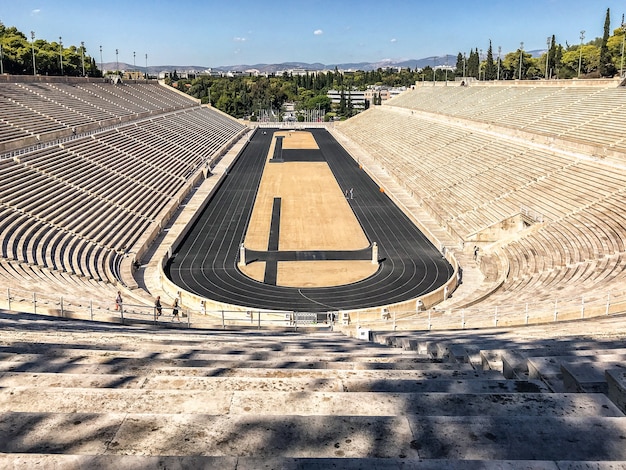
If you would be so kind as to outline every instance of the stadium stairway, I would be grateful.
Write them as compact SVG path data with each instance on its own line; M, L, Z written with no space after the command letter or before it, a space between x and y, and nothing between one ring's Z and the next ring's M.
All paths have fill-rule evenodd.
M0 321L0 468L221 468L225 469L278 468L543 468L548 469L619 468L626 459L626 420L622 401L611 401L603 392L575 393L554 390L554 381L523 367L521 356L549 359L559 357L592 358L595 350L618 359L626 351L622 337L598 339L571 337L547 340L501 333L377 334L375 339L387 345L362 341L333 332L227 331L198 332L191 330L134 328L1 312ZM612 370L614 394L624 376ZM389 343L404 344L405 348L388 347Z

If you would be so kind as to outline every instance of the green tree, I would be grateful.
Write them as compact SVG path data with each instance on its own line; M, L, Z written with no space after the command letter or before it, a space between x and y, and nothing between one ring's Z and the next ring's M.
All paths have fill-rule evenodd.
M611 54L608 47L608 41L610 33L610 9L608 8L605 16L604 31L600 49L599 68L600 75L603 77L611 77L615 75L616 71L615 67L613 63Z
M472 51L471 49L469 57L467 61L467 76L470 77L479 78L479 74L480 60L479 56L478 49Z
M550 46L546 52L546 53L541 56L540 60L541 68L543 72L543 76L547 79L556 74L557 64L556 65L557 51L557 47L556 42L554 34L551 38Z
M14 27L6 27L0 21L0 43L2 44L4 72L10 74L33 74L33 51L35 56L36 72L41 75L61 75L61 55L63 62L63 74L77 76L82 74L82 61L84 52L81 48L72 45L68 47L61 47L58 42L50 42L40 39L30 42L25 35ZM89 55L84 54L85 66L85 72L89 71L91 75L97 75L97 68Z
M463 55L459 52L457 56L456 67L455 72L455 76L459 77L463 76L464 70L464 60Z
M505 79L520 79L520 58L521 60L521 79L525 79L529 77L535 76L538 71L536 63L533 59L531 54L524 52L520 49L516 50L518 51L507 53L502 62L503 73Z
M622 49L624 43L625 35L625 31L620 27L614 30L614 34L608 39L607 44L608 49L610 54L613 58L613 62L616 70L622 68L622 57L624 53Z
M600 61L600 49L594 45L588 43L587 45L579 46L570 49L563 53L562 60L563 69L562 70L563 78L572 78L578 75L579 60L581 67L581 75L593 74L595 72L597 73Z
M490 39L489 46L487 51L487 55L485 67L485 80L495 80L497 73L496 66L493 59L492 43Z

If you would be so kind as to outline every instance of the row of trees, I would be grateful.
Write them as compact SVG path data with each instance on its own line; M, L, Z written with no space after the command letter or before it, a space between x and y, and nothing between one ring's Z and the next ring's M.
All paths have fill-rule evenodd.
M618 28L610 34L610 10L606 11L603 37L584 43L573 45L558 44L554 35L547 39L548 50L538 58L523 50L523 42L518 50L501 55L500 50L495 54L490 40L485 54L477 48L471 50L469 55L458 53L455 69L426 66L422 69L360 71L347 73L336 71L293 76L286 73L280 76L264 77L247 76L230 78L202 77L192 80L178 82L178 87L206 103L210 101L216 107L238 118L250 115L253 119L264 109L280 109L284 102L295 102L297 111L318 109L347 118L355 112L350 100L349 90L363 90L370 85L391 86L410 86L416 82L449 80L459 77L472 77L479 80L501 80L547 78L569 79L580 76L589 78L612 77L623 67L625 31L623 27ZM333 107L326 95L329 89L340 90L344 99ZM372 105L380 104L380 100L375 99Z
M15 74L33 74L35 70L38 75L59 75L80 76L84 74L88 76L101 76L101 72L97 67L94 59L87 54L84 45L64 47L60 42L51 42L41 39L31 41L21 32L14 27L6 27L0 21L0 64L4 73Z
M459 53L457 58L455 75L476 78L482 80L511 79L555 78L566 79L582 76L589 78L612 77L623 68L625 29L623 25L616 29L610 35L610 10L606 11L603 36L583 44L584 32L581 32L581 45L562 45L557 43L554 35L545 42L549 47L546 52L539 57L535 57L523 50L523 42L517 51L507 53L504 57L494 57L491 40L485 56L477 48L471 50L469 56ZM433 79L431 71L429 79Z
M509 52L502 57L500 49L495 55L490 41L485 54L477 48L470 50L469 55L458 53L455 69L435 68L428 66L422 69L417 69L359 71L347 73L338 70L302 75L285 74L267 77L241 76L231 78L202 76L193 80L179 80L175 82L179 89L236 117L257 117L268 110L280 110L285 102L296 102L296 111L317 109L332 117L334 113L341 117L348 117L355 113L350 96L350 90L363 90L372 85L396 87L410 86L419 81L441 81L461 77L473 77L480 80L532 79L537 78L610 77L623 67L625 32L623 26L610 33L610 10L606 11L603 37L584 43L578 45L558 44L554 35L547 40L548 49L541 57L534 57L523 49L523 42L517 51ZM3 72L13 74L33 74L33 50L37 74L81 76L83 72L89 76L101 76L94 59L87 54L84 46L63 47L60 43L38 39L30 42L26 36L14 27L5 27L0 21L0 56ZM343 99L333 107L326 93L332 89L339 90ZM375 98L374 105L381 101Z
M284 73L278 76L258 76L218 77L201 76L191 80L179 80L175 82L177 87L205 103L210 103L219 109L237 118L248 117L256 118L262 110L271 109L279 110L287 102L296 103L296 111L319 110L327 114L327 118L333 117L331 113L344 117L354 114L354 109L350 100L350 90L363 90L372 85L399 86L409 86L415 83L421 76L422 71L405 69L399 71L390 70L360 71L347 73L336 70L333 71L295 75ZM334 110L326 93L331 89L338 90L344 98Z

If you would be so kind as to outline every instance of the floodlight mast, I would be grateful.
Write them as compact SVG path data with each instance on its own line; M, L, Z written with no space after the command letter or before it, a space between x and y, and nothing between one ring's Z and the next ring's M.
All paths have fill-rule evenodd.
M33 31L31 31L31 43L32 49L33 69L33 75L36 76L36 70L35 55L34 46L35 32Z
M551 37L547 37L547 44L546 59L545 78L546 80L549 79L549 59L551 44Z
M521 42L520 45L520 54L519 73L519 80L523 79L522 78L522 68L523 56L523 52L524 42Z
M59 45L60 63L60 67L61 75L63 75L63 65L62 46L62 38L60 35L59 40Z
M624 76L624 44L626 41L626 23L624 23L624 16L622 13L622 62L619 69L619 76L623 78Z
M580 38L581 42L580 45L579 60L578 73L578 77L579 79L581 74L582 58L582 52L583 42L585 35L585 30L582 30L580 33Z
M498 61L497 76L497 80L500 80L500 76L501 58L501 46L498 46Z
M82 74L83 78L85 76L84 57L84 49L85 51L84 43L85 42L81 41L81 56L82 70Z

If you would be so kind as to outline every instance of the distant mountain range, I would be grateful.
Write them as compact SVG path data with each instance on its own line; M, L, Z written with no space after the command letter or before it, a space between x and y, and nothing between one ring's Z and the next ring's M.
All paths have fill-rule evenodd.
M257 70L263 73L272 73L295 69L302 69L311 71L334 70L358 70L369 71L384 67L423 68L427 66L446 66L455 67L457 55L448 54L447 56L428 57L420 59L413 59L401 61L386 60L375 62L366 62L331 64L296 62L287 62L275 64L244 64L214 67L190 65L164 65L148 66L148 73L153 75L162 72L201 72L209 69L219 72ZM101 65L106 70L115 70L119 65L119 69L129 71L133 70L146 71L145 67L124 63L107 62ZM545 50L525 51L536 57L545 54Z

